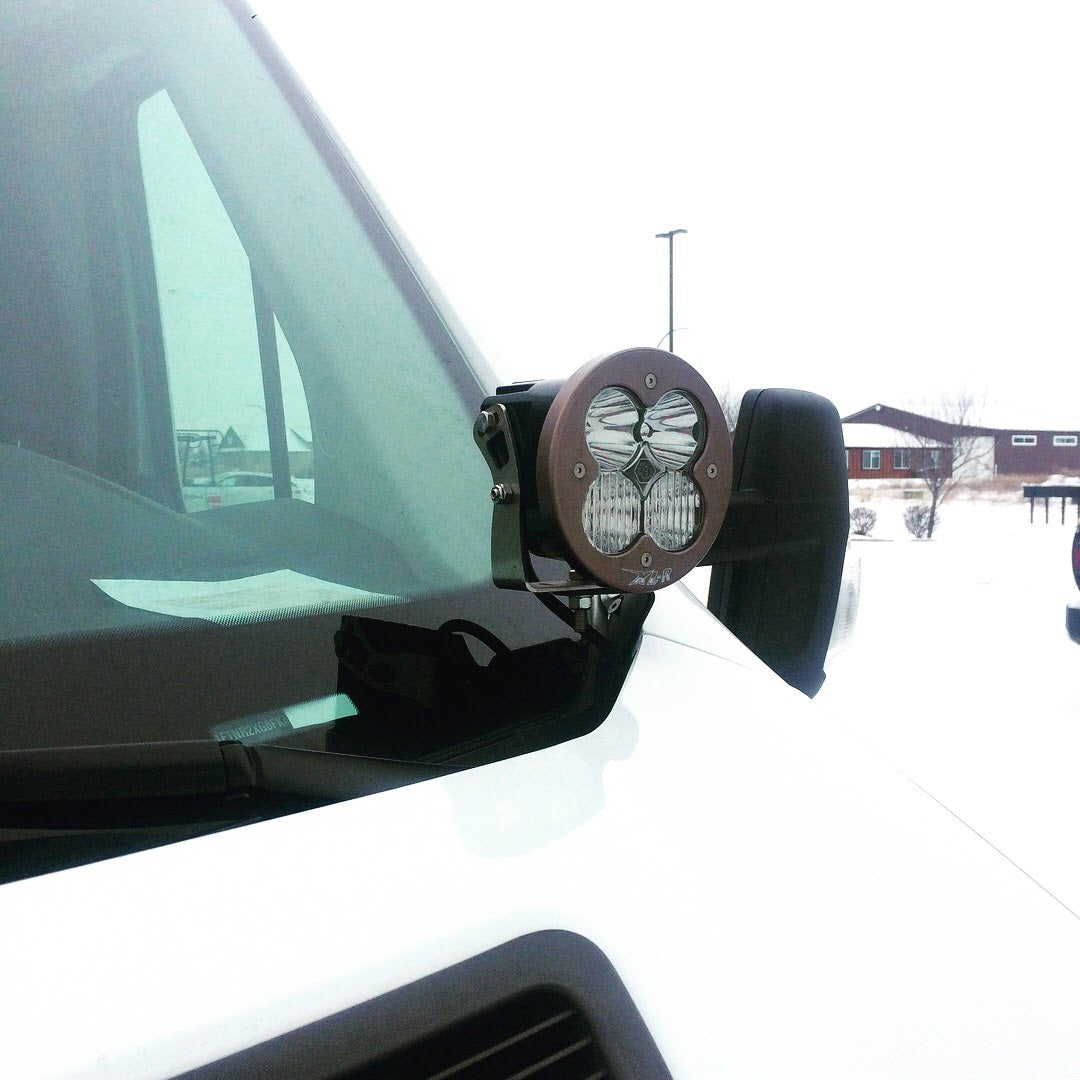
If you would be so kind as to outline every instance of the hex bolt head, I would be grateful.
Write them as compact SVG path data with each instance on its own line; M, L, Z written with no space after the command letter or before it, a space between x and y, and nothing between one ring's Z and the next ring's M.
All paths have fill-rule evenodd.
M645 386L649 389L655 388L657 380L654 373L647 373L644 379Z
M708 478L712 479L716 478L718 472L716 464L708 464L706 471Z
M583 462L576 462L573 468L573 474L576 478L581 479L585 477L586 473L586 468Z
M648 569L652 564L653 560L652 553L646 552L641 555L641 566Z
M498 419L496 414L487 410L482 410L479 414L475 422L475 429L477 434L481 436L485 435L497 426Z
M506 485L500 483L494 485L491 489L491 498L494 503L499 504L507 503L512 501L513 493L510 488Z

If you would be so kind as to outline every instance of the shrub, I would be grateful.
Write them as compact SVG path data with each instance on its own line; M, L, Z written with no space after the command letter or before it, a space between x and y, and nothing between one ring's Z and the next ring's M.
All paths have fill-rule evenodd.
M904 512L904 524L908 531L917 538L924 538L929 531L931 514L930 507L925 504L918 504L907 507ZM937 514L938 522L941 514Z
M864 506L857 506L850 513L852 531L859 536L868 536L876 525L877 515L871 508Z

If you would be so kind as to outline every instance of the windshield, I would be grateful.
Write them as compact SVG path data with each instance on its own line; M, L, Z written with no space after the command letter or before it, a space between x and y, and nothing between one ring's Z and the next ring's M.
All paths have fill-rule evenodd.
M490 584L490 479L470 432L485 387L358 178L245 10L205 0L82 3L3 0L0 69L0 504L4 508L1 624L4 749L217 738L255 742L350 720L349 749L386 756L470 761L526 714L503 697L501 715L465 707L465 696L492 657L576 640L561 620L527 595L500 593ZM539 710L550 724L582 684L581 668L561 680L549 664Z

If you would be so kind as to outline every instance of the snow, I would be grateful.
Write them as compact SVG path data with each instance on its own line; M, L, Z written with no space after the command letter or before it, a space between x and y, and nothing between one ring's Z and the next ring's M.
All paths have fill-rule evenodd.
M947 444L922 438L905 431L879 424L863 423L846 423L842 425L845 447L850 448L881 448L904 447L912 448L938 446L943 446Z
M1080 823L1080 647L1070 641L1064 627L1065 602L1077 596L1068 556L1077 513L1070 505L1063 526L1058 513L1029 525L1028 503L1017 494L1006 500L957 499L943 504L939 529L931 541L916 541L903 534L902 511L910 501L874 497L868 503L879 515L872 539L852 541L851 549L863 560L859 617L851 646L832 660L825 685L815 700L824 722L872 748L922 786L1076 912L1080 912L1080 861L1075 854Z
M940 523L932 541L912 539L903 528L902 511L915 500L886 494L886 487L853 485L851 505L868 504L879 516L871 538L853 538L850 551L861 559L861 595L857 622L850 646L832 658L824 686L814 700L819 722L869 749L914 780L1069 907L1080 914L1080 650L1065 631L1065 604L1079 595L1070 570L1070 545L1077 518L1070 503L1064 526L1055 507L1046 525L1038 505L1033 525L1019 487L966 498L960 490L940 508ZM708 586L707 569L693 572L690 585L704 599Z

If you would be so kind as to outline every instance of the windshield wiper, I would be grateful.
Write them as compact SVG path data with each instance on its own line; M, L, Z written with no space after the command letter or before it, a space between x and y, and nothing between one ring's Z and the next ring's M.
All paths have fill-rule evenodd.
M370 757L276 745L195 740L0 751L0 818L19 806L19 818L33 817L33 805L133 800L231 798L254 794L278 795L333 802L371 794L460 771L456 766Z
M353 797L367 795L458 771L458 767L268 744L250 746L240 743L201 740L0 751L0 884L195 837Z

